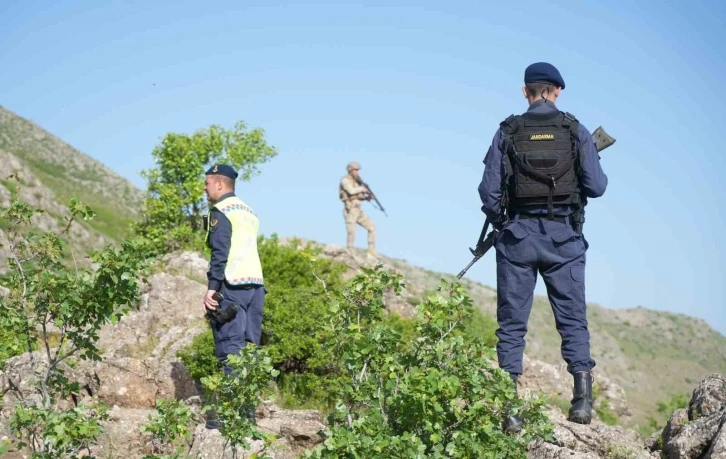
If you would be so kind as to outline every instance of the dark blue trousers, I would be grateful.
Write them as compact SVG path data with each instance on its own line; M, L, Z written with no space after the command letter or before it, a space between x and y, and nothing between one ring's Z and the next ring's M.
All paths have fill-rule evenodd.
M224 283L220 291L224 297L220 305L222 311L235 303L239 308L237 315L231 321L219 326L213 325L212 328L215 345L215 355L224 365L225 374L230 374L230 370L224 362L229 354L237 354L249 343L260 344L266 289L262 286L258 285L243 287L232 287Z
M561 354L567 365L568 372L588 371L596 365L590 354L590 338L586 313L585 290L585 267L587 244L583 236L579 236L568 223L539 219L519 219L515 217L501 232L495 246L497 263L497 318L499 327L496 333L498 338L497 353L500 367L515 377L522 374L527 325L533 302L533 293L538 273L542 276L553 311L557 329L561 337Z

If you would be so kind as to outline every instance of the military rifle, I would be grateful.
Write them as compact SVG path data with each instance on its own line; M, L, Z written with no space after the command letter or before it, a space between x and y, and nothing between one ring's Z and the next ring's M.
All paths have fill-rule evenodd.
M486 232L490 223L489 219L487 218L475 248L468 248L474 257L472 261L457 275L457 279L461 279L469 269L474 264L495 244L499 234L499 230L493 229L487 236ZM600 125L592 134L593 142L598 153L615 143L616 139L612 138Z
M369 190L368 191L369 196L373 198L377 204L377 207L375 204L374 207L375 207L379 210L381 210L387 217L387 214L385 210L380 202L373 192L368 184L364 182L360 176L358 176L354 178L360 185L365 187Z

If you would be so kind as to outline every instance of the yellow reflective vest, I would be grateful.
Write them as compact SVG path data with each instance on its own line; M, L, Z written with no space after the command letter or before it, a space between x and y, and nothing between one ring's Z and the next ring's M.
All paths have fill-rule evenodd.
M210 210L208 221L211 216L211 210L216 209L224 214L231 223L232 231L230 248L225 269L225 278L227 283L231 285L264 284L262 269L257 244L259 221L252 209L236 196L230 196L215 204Z

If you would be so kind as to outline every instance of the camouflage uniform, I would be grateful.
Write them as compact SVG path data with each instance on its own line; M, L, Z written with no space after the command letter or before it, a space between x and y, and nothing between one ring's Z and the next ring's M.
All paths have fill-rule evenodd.
M352 170L360 170L360 164L356 162L352 162L347 165L348 175L341 178L339 189L339 197L344 204L344 209L343 213L346 225L347 237L347 247L352 250L354 247L356 224L359 224L368 231L368 252L372 255L377 256L375 249L375 225L371 219L365 214L362 208L362 201L369 199L365 191L365 187L361 186L354 177L350 174Z

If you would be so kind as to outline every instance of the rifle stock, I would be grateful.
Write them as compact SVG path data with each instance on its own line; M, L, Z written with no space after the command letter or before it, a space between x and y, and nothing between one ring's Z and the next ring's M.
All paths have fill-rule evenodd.
M616 142L616 139L612 137L606 132L602 126L600 126L592 132L592 136L596 149L598 152L602 151L610 146Z

